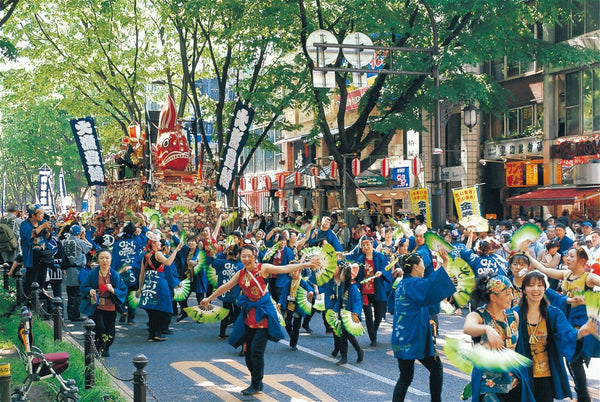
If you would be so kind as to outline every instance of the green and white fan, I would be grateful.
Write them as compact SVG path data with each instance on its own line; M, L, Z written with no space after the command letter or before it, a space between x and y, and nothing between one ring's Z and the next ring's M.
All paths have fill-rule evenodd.
M312 312L312 305L309 299L308 298L308 292L303 288L299 286L297 290L296 299L296 304L300 310L306 314L306 315L310 315Z
M280 244L280 242L278 241L271 247L266 251L262 258L263 261L269 261L275 254L279 248Z
M443 347L444 352L449 361L457 368L467 374L471 374L473 368L473 364L470 360L465 357L470 351L472 348L472 346L456 338L450 337L446 337L445 343Z
M439 252L437 251L441 248L450 253L453 249L453 246L446 241L446 240L436 233L432 232L425 232L424 237L426 246L432 251Z
M316 295L315 300L313 305L312 308L318 311L325 311L324 295L322 294Z
M584 297L585 301L586 311L588 318L598 326L600 319L600 293L589 290L585 292ZM597 339L600 339L600 334L597 330L597 332L593 334Z
M196 266L195 264L194 268L194 272L195 276L197 274L203 269L206 262L206 254L204 250L200 250L198 254Z
M536 224L528 223L523 225L517 230L513 234L510 239L510 246L512 250L519 250L521 244L525 241L529 241L532 243L538 240L541 235L542 231Z
M281 326L284 327L286 326L285 321L285 319L278 308L277 309L277 304L273 298L271 296L271 301L274 307L277 314L278 319Z
M350 311L343 309L342 308L340 313L342 324L348 333L354 336L361 336L366 332L358 316Z
M336 336L341 336L341 329L342 323L338 316L338 315L334 310L330 309L328 309L325 314L325 317L327 322L331 327L333 331Z
M170 219L176 215L184 215L189 213L189 209L187 207L180 205L176 206L174 206L169 209L166 214Z
M141 300L141 295L139 298L136 294L136 291L130 291L127 298L129 305L133 308L138 308Z
M332 279L337 267L337 253L331 244L325 244L321 247L310 247L302 250L302 254L311 259L317 257L320 261L320 267L315 272L315 276L318 286L322 286Z
M212 323L221 321L228 316L230 310L219 306L209 304L207 307L202 307L199 305L184 308L184 311L194 320L201 323Z
M509 372L523 367L527 367L531 365L532 361L526 357L508 348L503 348L496 350L488 349L478 343L464 356L472 362L474 366L482 370L496 372Z
M219 288L218 287L218 275L215 268L211 265L207 265L209 266L206 266L206 273L208 281L213 287L215 289Z
M456 287L456 291L452 296L454 300L459 307L463 307L469 302L472 291L475 285L475 275L471 267L461 258L450 258L448 270L448 274L452 279Z
M187 299L190 293L191 283L190 279L186 278L180 282L180 286L173 289L174 293L173 300L179 302Z

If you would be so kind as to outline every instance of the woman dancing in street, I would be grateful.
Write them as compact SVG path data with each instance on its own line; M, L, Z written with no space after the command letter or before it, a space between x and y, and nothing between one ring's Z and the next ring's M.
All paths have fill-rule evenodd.
M245 357L246 363L251 375L251 385L242 391L242 395L253 395L262 392L263 386L262 382L264 371L264 356L267 340L272 339L277 341L284 338L284 334L277 317L277 313L267 286L267 279L270 274L285 274L305 268L317 269L319 264L317 259L307 263L293 264L278 266L257 262L258 249L252 245L246 243L241 250L240 258L244 267L233 276L231 280L222 285L209 296L200 301L200 306L207 307L213 300L237 285L241 288L237 303L242 312L238 317L228 343L235 347L239 346L245 341L247 345L247 351Z

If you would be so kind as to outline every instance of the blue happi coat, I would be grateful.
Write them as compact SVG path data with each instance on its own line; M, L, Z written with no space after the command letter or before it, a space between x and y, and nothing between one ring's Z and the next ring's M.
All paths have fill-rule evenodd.
M422 359L434 355L433 335L430 323L430 305L437 304L442 300L452 295L456 290L450 278L444 269L440 268L426 278L407 276L400 281L396 289L392 338L391 339L392 349L396 358L406 360Z

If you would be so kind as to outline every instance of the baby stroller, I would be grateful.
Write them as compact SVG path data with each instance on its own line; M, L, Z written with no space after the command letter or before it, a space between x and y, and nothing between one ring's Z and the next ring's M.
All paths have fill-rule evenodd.
M66 352L61 352L44 354L42 350L33 345L32 322L32 313L24 306L21 310L21 322L19 326L18 334L19 338L23 345L24 353L18 352L26 362L26 371L27 375L23 385L12 392L11 402L26 401L28 393L34 382L54 378L58 381L60 389L56 399L59 402L74 402L78 401L78 389L74 379L63 379L60 374L67 369L69 362L69 354Z

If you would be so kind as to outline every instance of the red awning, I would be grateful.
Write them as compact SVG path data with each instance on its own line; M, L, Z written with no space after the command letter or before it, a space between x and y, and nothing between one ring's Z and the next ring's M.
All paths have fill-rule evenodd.
M507 204L528 207L539 206L562 205L573 204L579 201L583 201L600 195L600 188L587 188L583 189L579 188L555 188L551 189L543 189L534 191L505 199Z

